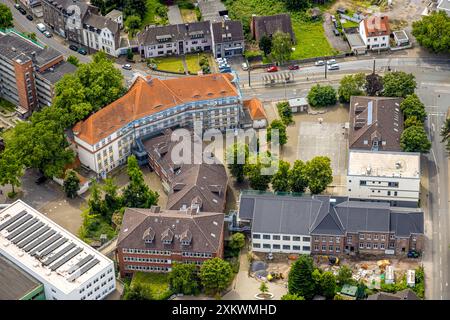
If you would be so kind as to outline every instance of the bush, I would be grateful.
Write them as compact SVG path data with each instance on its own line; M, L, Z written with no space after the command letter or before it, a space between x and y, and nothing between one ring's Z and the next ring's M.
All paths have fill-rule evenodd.
M324 107L330 105L335 105L337 101L335 89L331 85L323 86L317 84L311 88L308 94L307 99L309 104L313 107Z
M292 111L290 107L288 102L281 102L277 104L278 113L283 122L286 126L290 124L294 123L292 115Z

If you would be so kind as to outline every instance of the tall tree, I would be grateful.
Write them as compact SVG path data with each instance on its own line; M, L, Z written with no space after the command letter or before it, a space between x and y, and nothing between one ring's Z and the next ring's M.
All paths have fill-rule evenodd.
M342 265L338 272L336 279L338 283L342 286L342 285L350 283L352 279L352 270L346 265Z
M412 126L423 126L425 122L418 120L416 116L410 116L409 118L408 116L404 122L404 129L408 128Z
M259 42L259 47L263 52L266 56L270 54L272 50L272 39L266 35L264 34L261 38Z
M104 197L105 205L107 208L109 213L111 214L113 213L120 208L121 204L121 198L118 194L118 187L113 178L106 178L103 186L103 190L105 194Z
M146 0L124 0L124 9L123 11L125 16L127 17L131 15L138 15L143 19L147 11Z
M178 293L182 293L186 295L190 295L198 293L199 288L199 281L197 273L197 268L195 264L187 264L175 263L172 268L171 272L169 274L169 282L171 287L174 292Z
M250 161L244 166L244 173L248 178L250 187L255 190L266 191L268 188L273 175L263 174L263 167L269 168L271 164L269 160L262 155L256 157L256 160Z
M423 126L411 126L404 130L401 136L400 145L403 151L408 152L417 152L428 153L431 147L431 143L428 138Z
M201 267L199 275L203 286L207 292L215 294L220 292L227 288L231 280L233 271L229 263L217 257L204 262Z
M308 185L308 178L307 178L305 169L306 167L304 162L300 160L296 160L292 168L289 173L289 180L290 190L293 192L300 193L304 193Z
M390 72L386 74L383 78L383 95L387 97L405 97L414 93L414 91L417 85L414 75L410 73L406 73L402 71L398 71L394 72Z
M232 176L236 178L237 182L239 183L243 182L245 177L244 174L244 167L249 155L248 145L239 143L235 143L227 149L226 154L226 162L230 171Z
M315 284L313 279L312 274L314 270L313 261L311 257L307 255L301 255L291 266L288 279L288 290L289 294L301 296L308 300L313 298L315 291Z
M311 88L307 96L308 103L313 107L323 107L336 104L337 101L335 89L331 85L321 86L319 83Z
M273 130L278 130L279 140L280 147L286 144L288 138L286 130L286 126L281 120L275 119L277 120L273 120L267 129L267 140L268 142L272 141L272 138Z
M309 0L284 0L285 3L287 8L292 11L299 11L304 10L310 7L311 5L311 1Z
M331 299L335 296L336 292L336 279L333 273L328 271L327 271L322 274L321 279L321 287L322 293L327 299Z
M0 28L6 29L4 28L10 28L14 27L13 22L13 16L11 11L9 7L2 3L0 3Z
M97 214L104 215L106 212L105 206L103 201L101 197L101 189L98 183L95 179L92 179L90 185L90 196L88 202L89 209L89 213L92 214L96 215Z
M373 73L370 74L366 76L365 90L368 96L378 96L383 89L383 79L380 75Z
M287 161L279 160L278 169L276 173L272 176L272 189L277 192L289 192L290 190L289 178L290 174L290 165Z
M444 143L446 143L446 147L447 151L450 151L450 118L447 118L445 121L440 133L440 134L442 138L441 142Z
M287 126L292 123L294 123L292 114L292 110L288 102L284 101L277 104L277 107L278 113L284 124Z
M308 186L312 194L318 194L325 190L327 186L331 183L333 179L331 166L331 162L330 158L323 156L318 156L306 162L305 169L305 174L307 178L308 182Z
M64 180L63 187L67 197L71 198L75 198L77 195L77 193L80 188L80 180L76 174L74 170L68 170L70 171L66 172L66 176Z
M0 185L4 186L7 184L11 185L13 196L15 193L15 187L19 187L21 184L21 178L23 174L23 165L19 156L11 151L7 147L6 150L0 153Z
M240 232L235 232L231 237L229 243L229 247L233 250L239 251L240 250L244 247L245 243L245 236L244 234Z
M400 107L406 119L410 118L411 117L416 117L417 120L423 123L425 120L427 116L426 110L425 109L425 105L424 105L416 94L410 94L401 102Z
M358 73L353 75L347 75L342 78L340 82L340 86L338 90L339 102L346 103L350 102L351 95L352 96L364 95L364 90L366 83L366 77L364 73Z
M412 33L418 42L423 46L437 53L450 53L450 18L446 12L442 11L437 11L439 12L434 12L427 16L423 16L421 20L413 22L412 26L413 28Z
M291 38L290 34L277 31L273 36L272 39L272 48L271 53L273 58L280 64L281 64L289 60L292 52L292 45Z
M130 15L126 18L125 23L124 23L128 31L131 35L133 37L139 29L141 25L142 21L140 16L136 15Z

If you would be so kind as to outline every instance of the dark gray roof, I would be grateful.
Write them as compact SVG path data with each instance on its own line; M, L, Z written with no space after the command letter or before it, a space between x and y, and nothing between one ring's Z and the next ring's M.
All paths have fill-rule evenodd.
M16 300L20 299L32 291L41 286L41 283L33 277L16 266L9 260L5 256L0 255L0 300Z
M93 13L98 13L98 8L89 4L85 1L75 0L44 0L44 2L48 3L55 7L57 7L61 11L65 13L66 12L70 14L75 6L77 6L80 10L81 17L83 18L85 14L86 14L88 10L92 12Z
M85 18L84 23L85 24L89 26L91 26L97 29L101 29L106 28L110 30L113 34L120 32L120 28L118 23L106 17L94 14L88 13Z
M259 41L263 35L271 36L279 31L281 32L290 34L292 41L295 42L295 35L293 31L292 26L291 19L289 14L276 14L278 15L264 16L252 16L253 31L254 35L256 41Z
M388 203L375 203L351 201L349 201L336 205L335 209L340 220L344 228L347 232L389 232L390 228L390 207Z
M399 212L393 211L390 218L391 230L399 237L408 237L412 234L424 234L424 219L423 212Z
M29 61L34 59L34 64L39 67L44 65L60 57L61 53L51 48L37 45L31 41L24 38L12 32L8 33L0 36L0 55L12 61L19 59L23 62ZM33 58L32 54L34 51L35 57Z
M51 68L47 69L42 73L39 73L39 77L40 76L52 84L56 84L65 74L70 74L76 71L77 67L72 64L68 62L64 61L56 65Z
M169 39L165 42L170 42L182 40L188 40L195 36L202 33L204 37L210 37L211 33L210 28L210 21L201 21L192 23L172 25L160 26L147 26L144 31L138 33L137 36L138 40L141 45L147 45L151 44L160 43L164 38ZM203 37L198 37L201 39Z
M212 27L214 39L216 43L221 43L231 41L240 41L244 40L244 36L243 29L241 21L235 21L227 20L227 21L212 23ZM229 34L231 38L227 38Z

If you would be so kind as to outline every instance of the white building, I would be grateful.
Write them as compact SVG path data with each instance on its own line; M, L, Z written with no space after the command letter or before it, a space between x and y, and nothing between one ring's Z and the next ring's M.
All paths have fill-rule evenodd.
M387 16L371 16L361 21L359 25L359 33L362 39L368 50L380 50L389 49L390 31L389 22Z
M104 298L115 289L115 275L113 262L33 208L19 200L0 211L0 253L20 268L44 284L46 300L99 300Z
M449 17L450 15L450 0L439 0L439 2L437 6L437 10L446 12Z
M105 17L119 24L119 26L122 30L123 26L123 14L121 11L114 9L113 10L109 12L109 13L105 15Z
M118 23L102 16L88 13L83 23L83 43L84 45L97 51L101 50L112 56L118 56L118 51L120 44L120 27Z
M371 151L355 150L350 150L349 155L347 182L348 194L350 198L356 198L384 200L388 200L395 205L404 202L412 202L417 203L419 198L420 182L420 153L392 152Z

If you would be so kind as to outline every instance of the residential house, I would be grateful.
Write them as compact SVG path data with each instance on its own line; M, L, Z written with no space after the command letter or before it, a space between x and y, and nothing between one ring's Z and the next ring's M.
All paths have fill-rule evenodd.
M131 153L131 147L137 139L142 139L157 134L168 128L179 127L193 127L194 121L201 121L205 130L211 128L222 130L238 127L242 110L242 101L237 80L232 74L210 74L206 75L186 77L163 80L156 78L138 76L126 94L89 117L75 125L73 129L74 141L81 163L95 172L103 175L120 165L126 163L126 159Z
M200 212L197 208L188 208L184 210L163 210L154 205L151 209L126 208L117 242L116 257L121 277L131 276L135 272L170 272L174 263L188 263L200 266L204 261L216 257L223 258L224 217L223 213Z
M389 151L401 151L400 142L400 138L404 128L403 119L403 115L400 109L400 104L403 98L378 97L352 96L350 101L349 140L349 149L355 149Z
M259 16L253 15L250 26L252 36L258 43L264 35L271 37L277 32L287 33L291 36L291 40L294 44L296 42L295 35L293 31L292 26L291 19L289 14L276 14L278 15L266 16Z
M356 150L350 150L349 154L347 180L348 195L352 198L375 199L388 201L394 206L416 206L419 200L420 188L420 153L395 152Z
M97 51L101 50L112 56L118 56L117 51L120 45L120 24L106 17L105 17L88 12L83 21L83 43L84 45Z
M114 9L104 16L105 17L119 24L120 29L122 29L124 24L122 11Z
M360 21L359 28L359 32L362 39L368 50L378 50L389 49L390 45L389 43L390 37L390 28L388 18L388 16L382 16L374 15Z
M244 36L242 24L240 21L223 20L225 21L212 23L211 22L212 46L213 54L215 58L226 58L235 56L239 56L243 55L245 45L244 40Z
M251 120L252 126L254 129L265 128L267 125L267 115L264 109L264 107L261 101L257 98L251 98L253 99L245 100L243 105L244 109L243 109L246 114L248 114L248 116Z

